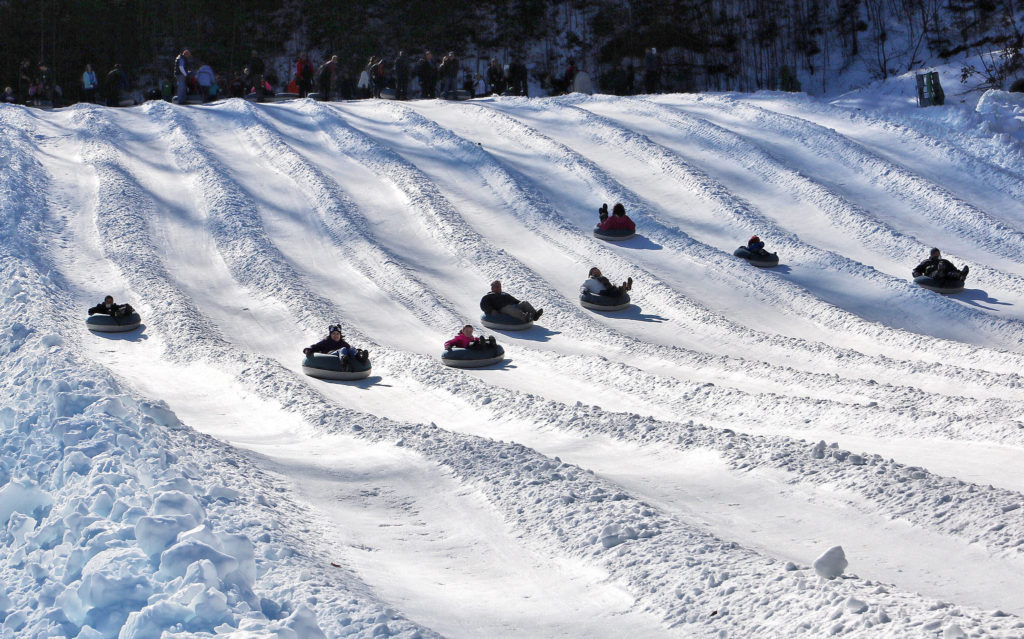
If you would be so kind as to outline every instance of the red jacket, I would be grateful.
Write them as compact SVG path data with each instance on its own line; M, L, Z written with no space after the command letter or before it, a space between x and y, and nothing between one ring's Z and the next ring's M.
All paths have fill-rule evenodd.
M626 230L635 231L635 224L627 215L621 216L613 215L608 217L605 221L600 224L598 228L602 230Z
M445 350L455 346L463 348L468 348L470 345L479 341L480 337L469 337L460 332L460 333L444 344Z

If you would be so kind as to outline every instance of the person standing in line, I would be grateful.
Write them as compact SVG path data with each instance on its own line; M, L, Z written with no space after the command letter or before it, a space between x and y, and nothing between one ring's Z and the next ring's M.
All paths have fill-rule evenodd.
M322 101L330 101L332 85L336 82L338 67L338 55L333 55L331 59L321 65L317 71L316 75L317 89L319 93L319 99Z
M115 107L120 105L120 93L128 91L128 80L127 76L119 63L115 63L107 75L105 81L106 102L107 106Z
M313 66L308 57L308 53L301 53L298 58L296 64L296 81L299 91L299 97L303 98L307 96L311 88L315 72Z
M400 100L404 100L408 99L408 90L410 79L410 71L411 67L409 59L403 50L398 52L398 55L395 60L394 65L396 99Z
M86 64L85 67L82 78L83 96L83 101L91 103L95 103L96 94L96 90L98 86L98 80L91 64Z
M188 80L192 72L191 64L192 54L189 49L185 49L176 57L174 65L174 71L177 87L176 100L179 105L183 105L187 102L188 88Z

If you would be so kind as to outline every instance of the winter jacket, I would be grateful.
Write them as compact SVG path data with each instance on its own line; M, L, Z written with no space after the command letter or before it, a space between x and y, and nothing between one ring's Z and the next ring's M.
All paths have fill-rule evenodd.
M635 231L635 223L626 215L611 215L597 227L603 230L626 230Z
M495 93L503 93L507 88L504 71L500 65L492 64L487 68L487 81L490 87L490 90Z
M918 265L913 271L913 276L916 277L923 275L932 276L942 276L953 273L959 273L959 270L950 262L943 258L934 258L930 257Z
M96 88L98 83L96 75L94 71L87 71L83 73L82 83L85 90L91 90Z
M250 73L257 75L263 75L265 72L265 65L262 59L258 57L253 57L248 61L246 65L249 69Z
M329 82L336 76L337 62L330 60L321 65L316 72L315 78L318 84L322 84L325 80Z
M195 75L197 83L202 87L206 87L207 88L211 86L215 83L215 76L210 65L204 65L199 68Z
M188 76L191 71L191 66L189 58L179 53L175 60L174 69L174 76Z
M108 315L114 317L124 317L135 312L133 308L130 304L113 304L109 306L102 302L88 310L89 315L99 314Z
M451 339L444 343L444 349L450 349L454 347L468 348L473 344L479 342L480 338L478 337L469 337L461 332Z
M507 305L516 305L520 303L515 297L505 292L500 293L491 293L484 295L480 302L480 308L486 313L498 312Z
M396 77L399 81L407 81L410 76L410 62L408 56L401 55L395 58L394 69Z
M296 75L299 80L306 82L312 81L315 71L311 62L304 58L300 58L296 63Z
M581 287L581 293L585 292L589 292L596 295L603 295L615 288L605 276L601 276L596 278L592 277L586 280Z
M308 347L310 354L315 353L328 353L339 350L343 348L351 348L349 344L343 339L339 340L335 340L328 336L328 337Z

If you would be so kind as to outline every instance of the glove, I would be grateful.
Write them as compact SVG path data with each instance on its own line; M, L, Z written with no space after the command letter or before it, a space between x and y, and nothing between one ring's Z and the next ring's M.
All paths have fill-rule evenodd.
M310 356L312 353L311 349L307 347L302 350L303 354L307 356Z
M88 311L88 315L92 316L95 312L94 309L89 309Z

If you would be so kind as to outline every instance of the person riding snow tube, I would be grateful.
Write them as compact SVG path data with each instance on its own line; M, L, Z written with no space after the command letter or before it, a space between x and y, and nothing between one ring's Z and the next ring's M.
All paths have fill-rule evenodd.
M601 272L597 267L592 267L588 273L589 277L580 287L580 302L583 307L593 310L614 311L625 309L630 305L630 298L628 292L632 286L632 277L628 278L621 286L614 286Z
M600 222L594 230L594 236L607 241L621 241L629 239L635 236L635 223L626 215L624 206L620 203L615 203L611 217L608 214L607 203L599 209Z
M314 378L349 381L368 378L372 371L372 366L365 351L357 351L355 355L348 356L337 353L326 354L322 353L309 353L302 362L302 369L304 373Z
M482 324L487 327L498 330L524 330L533 326L533 322L543 314L543 309L536 309L527 301L521 301L502 290L500 279L491 282L491 292L481 297L480 308L484 313L481 317Z
M141 324L141 318L130 304L115 304L112 296L107 295L103 302L89 309L88 313L89 317L85 321L88 329L97 332L127 332L137 329Z
M585 292L580 294L580 304L585 308L602 311L615 311L622 310L630 306L631 302L630 296L626 293L622 293L616 296L594 294L589 292Z
M339 380L355 380L367 378L372 370L367 351L353 348L344 340L340 324L329 326L328 337L302 350L305 358L302 363L303 373L316 378Z
M949 261L941 257L941 251L937 248L931 248L929 258L920 263L912 272L915 284L929 290L945 294L962 292L964 288L964 282L969 270L969 266L964 266L962 270L957 268Z
M441 355L442 363L450 367L463 368L475 368L487 366L500 362L504 359L504 349L496 343L493 337L485 338L473 336L473 329L472 325L466 325L455 337L444 344L445 352Z
M517 331L526 330L534 326L533 320L523 320L517 319L503 313L494 312L490 314L485 313L481 315L480 320L483 326L496 330Z
M764 243L756 234L748 240L748 245L738 247L733 254L748 261L751 265L764 268L771 267L778 265L779 261L777 253L769 253L764 248Z

